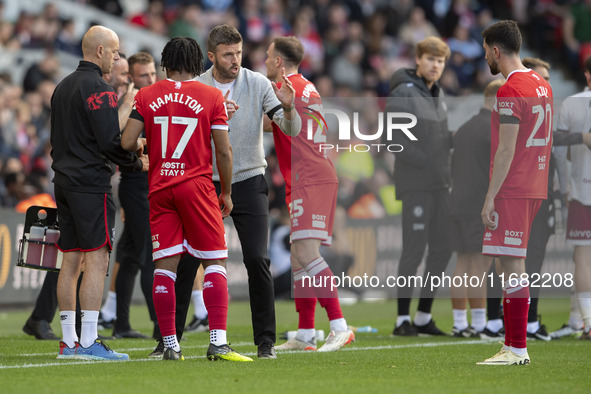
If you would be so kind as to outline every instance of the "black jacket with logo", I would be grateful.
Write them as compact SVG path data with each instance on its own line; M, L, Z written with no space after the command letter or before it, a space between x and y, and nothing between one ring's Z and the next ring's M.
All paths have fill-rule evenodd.
M451 134L448 129L447 118L447 109L444 99L444 94L438 83L434 83L431 89L428 89L423 79L417 76L415 69L400 69L394 73L391 83L391 91L388 99L387 112L407 112L417 116L417 124L408 130L416 137L418 141L411 141L405 134L398 130L393 131L392 141L403 146L403 151L396 154L394 177L397 198L407 191L429 191L447 188L450 186L449 154L451 146Z
M52 167L55 172L54 183L66 189L81 192L103 193L111 191L111 176L113 172L110 161L125 169L141 172L142 164L136 155L126 151L122 148L119 128L117 96L113 88L103 80L100 67L91 62L81 61L77 69L57 85L51 100L51 154L53 161Z

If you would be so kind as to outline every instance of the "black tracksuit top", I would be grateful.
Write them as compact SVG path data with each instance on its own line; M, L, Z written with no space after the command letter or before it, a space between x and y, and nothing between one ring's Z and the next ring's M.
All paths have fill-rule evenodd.
M443 92L437 82L429 90L423 79L417 76L415 69L401 69L394 73L391 83L391 90L387 106L388 112L408 112L414 114L418 120L418 124L410 130L419 141L411 141L400 132L394 132L393 137L394 142L401 144L405 149L401 152L396 154L394 177L397 198L409 191L431 191L449 188L450 184L449 156L451 147L451 136L447 123L447 110L444 100Z
M50 139L52 147L51 156L53 160L52 168L55 172L54 183L66 189L79 192L102 193L111 191L111 177L113 170L110 164L111 161L122 168L133 171L141 171L142 163L135 154L126 151L120 146L121 141L118 118L117 95L114 90L102 77L102 71L97 64L81 60L78 68L57 85L51 100L51 135Z

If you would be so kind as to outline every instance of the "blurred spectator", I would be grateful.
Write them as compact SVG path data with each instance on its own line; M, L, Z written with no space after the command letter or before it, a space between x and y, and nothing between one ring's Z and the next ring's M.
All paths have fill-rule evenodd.
M348 86L354 91L359 91L363 86L363 71L361 65L364 55L364 48L362 44L358 42L353 42L346 45L342 54L335 59L331 67L330 74L334 82L342 86Z
M32 64L26 72L23 83L23 86L25 93L31 92L36 90L41 82L47 80L56 81L59 74L59 69L60 65L59 60L53 53L47 51L41 62Z
M446 37L452 36L456 27L460 24L469 30L476 26L477 17L472 7L475 3L470 0L454 0L445 17L443 24L442 35Z
M130 18L130 22L148 29L157 34L166 35L168 27L164 15L164 5L162 0L149 0L147 11L134 15Z
M55 45L55 49L64 51L73 55L78 56L82 56L81 43L81 39L76 35L75 28L75 24L73 19L67 19L62 21L61 28L56 38Z
M15 31L14 26L11 22L2 20L0 20L0 50L15 50L20 48L20 43L15 35Z
M184 36L191 37L197 41L202 48L206 47L207 30L204 24L204 16L200 7L196 4L191 3L180 8L176 18L169 27L169 36L172 37Z
M324 52L323 47L322 38L318 33L314 20L314 11L308 7L304 7L297 13L293 26L293 33L295 37L299 39L304 47L305 57L300 66L299 71L306 77L317 74L323 69L323 58Z
M459 85L468 95L473 87L474 78L477 68L477 64L481 63L483 58L482 51L482 44L474 39L470 36L470 30L462 24L459 24L455 27L453 35L447 42L452 54L450 60L449 66L456 74Z
M204 9L205 10L209 11L213 11L217 13L222 13L228 10L228 9L234 2L234 0L201 0L202 5Z
M285 11L283 7L283 2L280 0L264 0L264 14L267 36L271 39L277 36L283 36L288 34L291 29L289 24L287 23Z
M2 181L2 187L0 187L0 204L5 207L15 207L18 202L22 199L23 195L22 191L25 178L23 166L19 159L15 158L9 158L5 160L3 165L0 169L0 178Z
M333 80L327 75L322 74L316 77L313 81L320 96L328 98L335 96L335 92Z
M16 110L20 102L20 98L22 94L22 90L19 86L12 84L6 84L1 88L0 92L4 99L0 101L0 128L2 131L2 137L0 149L3 157L19 157L20 154L18 138L17 117Z
M567 0L530 0L528 6L529 23L528 26L528 44L539 53L541 58L546 58L553 53L558 53L562 47L562 41L560 33L562 29L562 21L568 9L565 5L570 1Z
M480 43L482 41L482 37L481 33L489 26L493 23L493 14L489 8L482 8L477 15L477 19L476 23L470 30L470 34L471 38Z
M266 28L260 0L244 0L239 14L240 24L239 30L244 38L246 42L260 43L264 41L266 37Z
M578 77L584 60L591 55L591 0L582 0L582 1L571 5L569 11L565 13L563 24L563 34L567 61L571 72L574 77Z
M123 16L123 9L121 5L119 0L88 0L89 4L105 12L117 16Z
M425 38L431 36L440 36L434 25L425 18L425 13L423 9L416 6L412 11L407 22L404 23L401 28L398 36L400 40L410 48L414 48L418 42L422 41Z
M266 46L261 44L254 44L245 45L243 59L244 67L263 74L266 75L266 66L265 61L267 57L266 52Z

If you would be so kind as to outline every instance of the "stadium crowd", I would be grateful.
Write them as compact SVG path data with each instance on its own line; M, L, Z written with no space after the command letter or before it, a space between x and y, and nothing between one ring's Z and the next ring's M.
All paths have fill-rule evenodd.
M286 2L279 0L211 1L152 0L145 3L146 9L136 14L126 14L122 1L89 1L85 3L125 19L130 23L164 36L190 35L203 45L211 27L222 22L235 25L244 37L244 67L265 73L265 51L271 38L292 33L304 43L306 57L300 68L301 73L315 83L322 97L388 96L390 77L396 69L413 65L413 48L418 41L430 35L445 37L452 51L452 56L440 82L447 95L462 95L482 88L491 78L482 55L480 32L495 18L514 17L533 29L546 28L554 20L552 16L565 10L555 5L546 13L540 12L528 22L519 6L519 2L465 1L442 2L405 0L396 2L343 0L301 1ZM13 207L21 200L41 192L51 193L48 136L49 102L56 83L65 76L60 74L60 53L65 52L80 56L81 35L77 35L73 20L60 17L59 8L48 1L39 14L21 11L16 20L8 20L3 16L4 2L0 2L0 51L46 50L46 56L27 70L22 81L13 80L11 69L18 65L0 64L0 175L0 206ZM387 158L379 157L375 167L392 172ZM553 2L540 1L536 9ZM347 209L355 202L344 201ZM384 175L385 184L392 183ZM121 51L125 50L124 36ZM160 54L152 53L157 60Z
M130 24L166 37L191 36L205 49L210 29L221 22L236 26L244 39L243 67L266 74L266 50L275 36L294 35L303 43L306 55L299 69L300 73L314 83L321 97L363 97L370 100L389 96L391 79L395 71L405 67L414 68L415 45L430 36L442 37L452 53L438 82L447 96L461 96L480 92L493 79L484 56L481 32L495 20L508 18L518 21L526 40L539 56L562 66L575 79L581 79L583 61L591 52L591 31L585 21L591 20L591 1L536 1L406 0L394 2L375 0L321 0L317 1L245 0L240 1L224 0L153 0L145 2L145 9L137 13L127 13L123 2L86 0L87 4L124 19ZM3 4L0 0L0 51L45 50L44 58L27 69L22 81L15 81L9 65L0 65L0 207L15 207L22 201L43 193L53 195L49 137L50 100L55 87L64 76L60 72L60 54L65 52L79 57L82 37L75 34L74 21L62 18L56 5L48 2L37 15L22 11L15 21L3 18ZM332 157L338 171L340 187L338 198L339 209L354 218L377 218L399 214L400 210L389 198L393 181L394 155L384 151L367 155L362 161L356 152L354 160L345 153ZM279 171L274 149L269 141L266 146L268 168L265 175L270 188L269 205L272 220L279 224L285 199L284 182ZM122 36L122 52L126 46Z

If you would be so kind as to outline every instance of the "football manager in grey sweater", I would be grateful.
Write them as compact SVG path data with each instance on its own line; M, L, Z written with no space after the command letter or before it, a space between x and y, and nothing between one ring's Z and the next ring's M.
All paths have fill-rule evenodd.
M274 347L276 331L273 282L270 270L270 260L267 253L268 225L268 186L263 174L267 165L264 155L262 127L263 116L269 116L287 135L297 135L301 129L301 119L293 107L295 93L288 79L284 77L281 90L263 75L241 67L242 53L242 37L236 29L228 25L221 25L213 28L209 34L208 43L208 58L214 65L198 78L200 82L219 88L226 99L228 112L231 117L229 135L233 153L232 199L234 204L231 216L240 240L244 263L247 269L254 343L258 346L258 358L276 358ZM190 299L193 282L198 265L193 257L187 256L180 261L176 285L177 297L176 323L178 337L182 334ZM220 192L219 175L214 167L213 179L216 189Z

